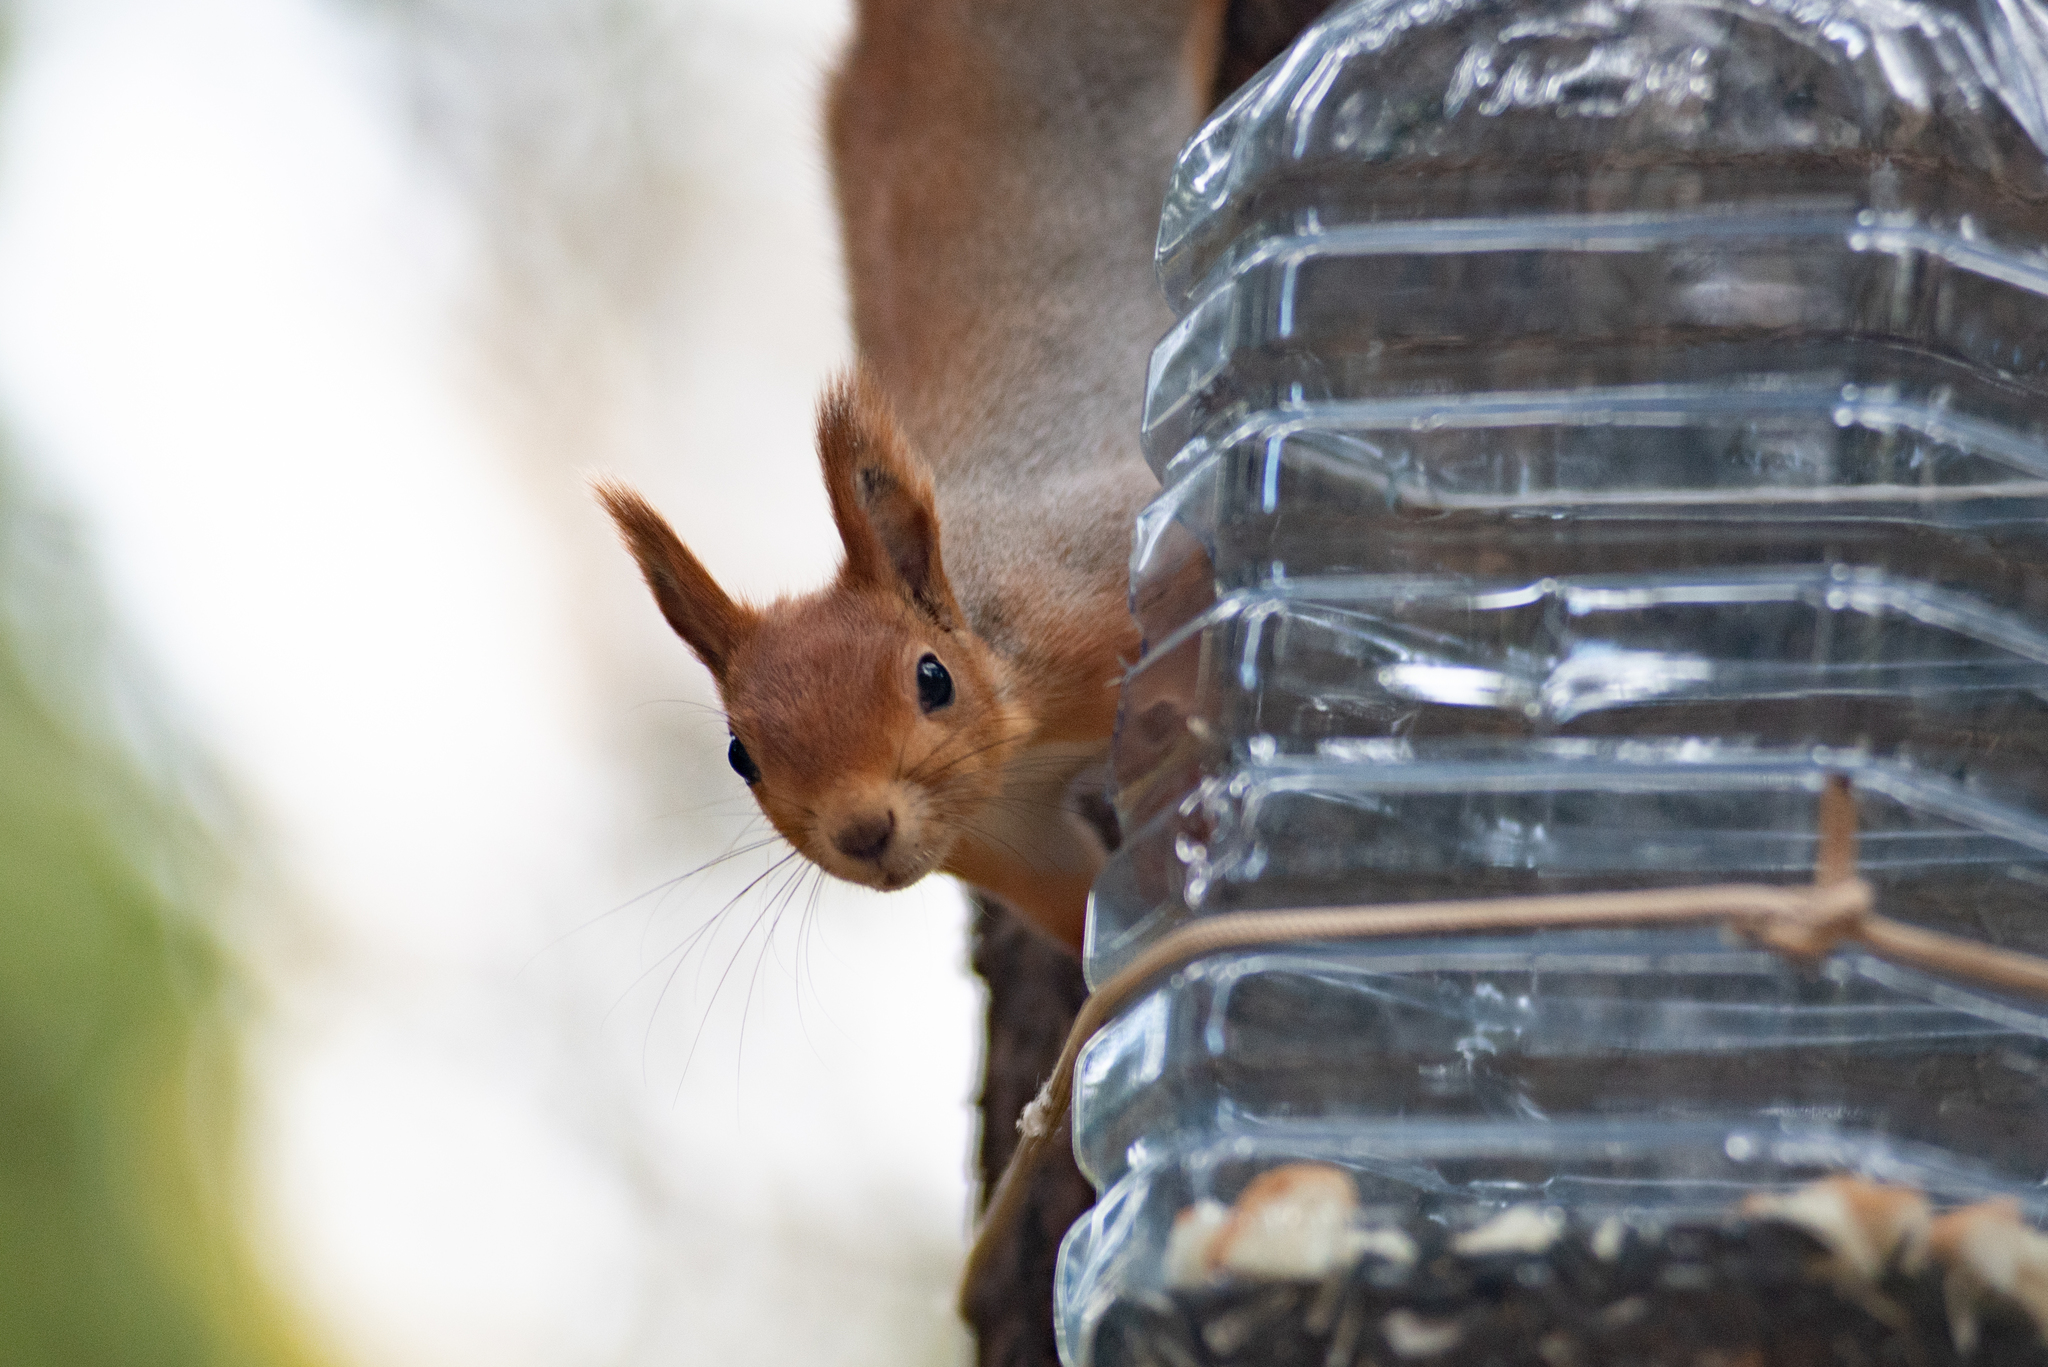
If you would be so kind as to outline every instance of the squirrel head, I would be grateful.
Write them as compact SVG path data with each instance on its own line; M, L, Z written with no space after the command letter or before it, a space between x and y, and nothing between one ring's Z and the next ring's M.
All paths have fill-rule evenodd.
M858 374L830 385L818 407L818 447L833 517L845 548L838 576L822 590L755 607L728 597L655 509L631 489L605 480L595 486L668 622L715 677L731 731L730 761L778 832L814 863L842 879L880 889L902 888L936 869L1001 788L1003 764L1025 738L1030 719L1012 699L1008 668L966 624L943 569L931 479L872 383Z

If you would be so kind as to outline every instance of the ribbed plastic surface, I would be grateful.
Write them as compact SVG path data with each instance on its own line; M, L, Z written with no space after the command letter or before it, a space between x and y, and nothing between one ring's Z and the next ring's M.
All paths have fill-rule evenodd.
M1126 687L1114 769L1128 840L1096 887L1087 959L1096 982L1173 925L1219 911L1811 876L1816 796L1828 772L1852 774L1864 811L1863 866L1889 916L2048 953L2048 113L2048 10L2034 4L1371 1L1338 10L1215 117L1184 155L1165 205L1159 270L1182 319L1152 360L1144 440L1166 488L1138 527L1132 594L1149 653ZM1921 1184L1945 1201L2012 1193L2048 1215L2048 1014L1850 955L1809 976L1708 933L1652 932L1321 948L1219 957L1176 976L1097 1038L1078 1080L1076 1147L1105 1200L1067 1245L1060 1289L1064 1351L1078 1364L1106 1304L1159 1289L1166 1228L1190 1201L1230 1198L1265 1165L1308 1156L1340 1161L1370 1204L1445 1212L1533 1199L1583 1210L1714 1211L1742 1193L1843 1168Z

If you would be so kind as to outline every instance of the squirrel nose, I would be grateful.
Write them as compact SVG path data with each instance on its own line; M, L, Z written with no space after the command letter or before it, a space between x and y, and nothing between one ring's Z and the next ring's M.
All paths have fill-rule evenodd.
M847 857L860 860L876 860L885 852L892 838L896 823L895 813L891 810L880 814L874 814L850 820L838 830L832 839L836 848Z

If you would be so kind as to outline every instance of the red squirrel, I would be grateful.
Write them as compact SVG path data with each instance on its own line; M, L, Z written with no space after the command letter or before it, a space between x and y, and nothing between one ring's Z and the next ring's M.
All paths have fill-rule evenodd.
M845 560L826 588L759 606L732 600L650 504L615 482L597 488L668 622L715 677L731 730L730 761L778 832L826 872L869 887L894 890L941 871L994 895L1059 944L1079 950L1088 890L1106 854L1100 835L1066 800L1076 776L1103 760L1115 721L1118 685L1140 642L1126 605L1132 519L1157 487L1136 443L1147 355L1173 321L1152 275L1151 250L1171 162L1212 101L1225 0L858 0L855 33L829 93L827 132L851 289L857 368L828 387L818 409L817 448Z

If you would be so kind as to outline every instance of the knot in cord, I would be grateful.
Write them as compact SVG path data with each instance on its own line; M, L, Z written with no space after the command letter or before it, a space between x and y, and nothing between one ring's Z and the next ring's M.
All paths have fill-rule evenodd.
M1797 903L1770 914L1743 918L1737 925L1738 931L1753 941L1780 954L1810 966L1823 960L1845 943L1861 940L1875 901L1869 885L1859 878L1853 878L1812 888Z

